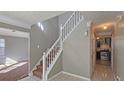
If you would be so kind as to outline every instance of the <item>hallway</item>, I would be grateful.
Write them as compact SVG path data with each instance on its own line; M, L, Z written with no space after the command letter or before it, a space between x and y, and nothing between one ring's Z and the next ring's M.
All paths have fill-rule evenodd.
M92 80L95 81L113 81L114 80L114 76L110 66L108 65L96 64L94 73L92 77Z

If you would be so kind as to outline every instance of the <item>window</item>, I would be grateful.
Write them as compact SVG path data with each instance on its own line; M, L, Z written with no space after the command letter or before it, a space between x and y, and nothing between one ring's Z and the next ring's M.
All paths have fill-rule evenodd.
M4 48L5 46L5 40L4 39L0 39L0 48Z
M0 62L4 62L2 61L5 60L5 39L0 39Z

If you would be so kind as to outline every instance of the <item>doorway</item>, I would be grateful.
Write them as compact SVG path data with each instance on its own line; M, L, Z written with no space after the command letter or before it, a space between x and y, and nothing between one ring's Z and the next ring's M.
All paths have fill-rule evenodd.
M27 76L30 71L30 33L28 32L21 31L5 28L0 28L0 81L8 80L12 81L10 80L16 81L14 80L19 80Z
M106 24L102 25L96 27L92 29L91 38L92 46L91 44L92 48L91 47L92 51L91 49L92 53L92 57L91 60L92 62L91 67L92 67L91 71L92 69L91 74L91 80L99 80L97 81L108 80L106 81L110 80L114 80L113 69L113 33L114 29L113 25L104 25Z

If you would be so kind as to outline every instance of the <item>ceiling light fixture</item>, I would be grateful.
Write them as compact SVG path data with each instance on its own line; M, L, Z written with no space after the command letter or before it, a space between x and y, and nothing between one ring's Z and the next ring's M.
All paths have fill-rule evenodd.
M96 39L99 40L101 38L97 37Z
M103 26L103 29L106 30L107 28L107 26Z

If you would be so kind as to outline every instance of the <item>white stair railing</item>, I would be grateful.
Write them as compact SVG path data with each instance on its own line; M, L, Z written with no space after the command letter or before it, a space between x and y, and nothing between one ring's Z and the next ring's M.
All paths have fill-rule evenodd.
M63 43L65 41L67 37L72 33L70 32L74 32L73 31L79 24L83 19L83 17L79 11L77 11L73 12L73 13L70 17L65 23L62 27L62 37Z
M60 30L60 35L59 37L48 51L43 53L43 77L42 75L43 79L43 80L47 80L48 79L48 75L56 62L60 55L63 49L63 43L66 38L67 40L67 38L75 28L79 25L83 18L80 13L81 12L77 11L73 13L70 17L65 23L64 25L61 25Z
M62 43L61 36L59 36L59 37L56 41L48 51L46 54L44 51L43 56L43 80L47 80L48 75L51 70L56 62L62 51Z

